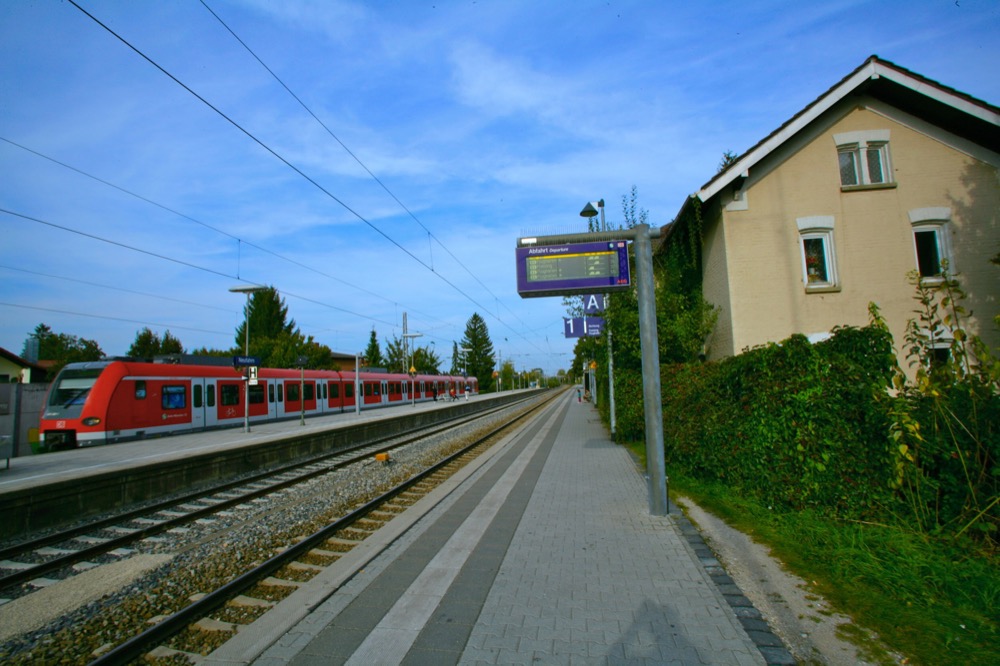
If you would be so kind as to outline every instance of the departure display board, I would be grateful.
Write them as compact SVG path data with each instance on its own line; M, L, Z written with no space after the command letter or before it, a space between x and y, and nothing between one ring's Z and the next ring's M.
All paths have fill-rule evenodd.
M520 247L516 249L518 292L523 297L534 297L602 293L630 288L630 277L627 240L556 245Z

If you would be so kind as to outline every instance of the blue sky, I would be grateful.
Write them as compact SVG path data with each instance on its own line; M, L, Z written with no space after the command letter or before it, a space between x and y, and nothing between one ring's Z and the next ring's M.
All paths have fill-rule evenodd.
M230 119L224 118L68 1L0 2L0 209L0 277L0 346L17 353L37 325L97 341L107 354L123 354L142 327L171 332L187 347L230 348L244 299L228 290L241 282L271 284L280 290L300 330L341 353L361 351L374 327L381 342L402 334L402 317L447 363L473 312L484 316L495 348L519 369L543 368L548 374L570 365L574 341L563 339L561 299L521 299L516 292L513 249L519 236L584 231L583 204L603 197L609 223L622 221L622 199L634 185L651 224L667 224L688 196L714 174L724 151L745 151L874 54L992 104L1000 104L1000 4L994 0L774 2L401 1L391 2L180 0L168 2L75 0L79 5ZM228 30L236 34L326 126L319 124Z

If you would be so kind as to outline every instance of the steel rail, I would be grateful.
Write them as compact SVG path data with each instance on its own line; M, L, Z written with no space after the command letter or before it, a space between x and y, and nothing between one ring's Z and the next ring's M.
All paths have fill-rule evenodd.
M428 428L412 428L406 431L282 466L264 472L130 511L17 545L0 551L0 560L9 560L43 547L68 541L78 536L90 533L184 504L202 500L213 495L239 488L362 450L365 452L334 463L329 467L299 474L293 478L278 482L233 498L219 501L200 509L186 510L184 515L166 519L73 551L7 574L0 575L0 590L11 587L149 537L219 511L329 473L377 453L401 447L448 430L465 423L471 422L524 401L520 400L476 413L470 417L466 415L451 417ZM393 442L380 447L379 442Z
M321 544L336 532L356 522L387 502L485 442L546 406L559 395L557 394L546 398L533 408L498 427L423 471L416 474L390 490L272 557L263 563L164 619L149 629L112 649L91 662L89 666L122 666L142 657L151 647L162 643L203 617L213 612L232 599L284 566Z

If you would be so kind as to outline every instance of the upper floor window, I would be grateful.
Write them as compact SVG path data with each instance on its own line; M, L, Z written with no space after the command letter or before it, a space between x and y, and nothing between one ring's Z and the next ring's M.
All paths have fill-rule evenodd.
M839 169L842 188L888 185L893 183L891 164L889 154L889 130L873 130L835 134L834 138L838 152Z
M834 220L833 216L815 216L796 219L799 232L799 242L804 284L807 292L840 290L836 266L836 258L833 239Z
M950 244L948 233L950 218L950 207L930 207L908 211L908 215L912 226L916 264L921 280L925 282L940 281L946 265L954 273L954 268L951 262Z

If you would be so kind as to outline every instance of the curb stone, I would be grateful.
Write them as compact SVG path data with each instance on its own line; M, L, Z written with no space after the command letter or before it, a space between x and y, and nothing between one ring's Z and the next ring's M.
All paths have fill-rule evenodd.
M700 532L680 509L673 509L669 512L681 534L691 547L708 574L730 606L746 632L754 643L769 666L797 666L798 662L774 633L763 617L728 574L703 539Z

